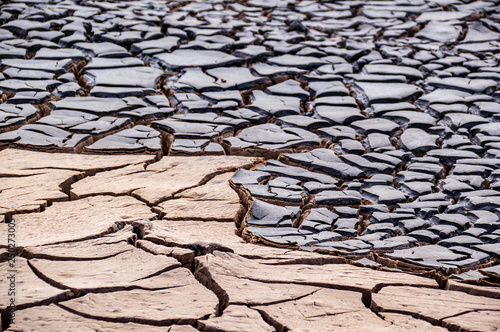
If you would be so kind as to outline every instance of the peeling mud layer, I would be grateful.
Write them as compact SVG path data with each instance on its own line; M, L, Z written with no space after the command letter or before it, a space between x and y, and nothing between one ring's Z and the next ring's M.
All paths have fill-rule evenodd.
M0 301L0 331L498 331L500 323L500 2L496 0L301 1L287 0L133 1L17 0L0 2Z

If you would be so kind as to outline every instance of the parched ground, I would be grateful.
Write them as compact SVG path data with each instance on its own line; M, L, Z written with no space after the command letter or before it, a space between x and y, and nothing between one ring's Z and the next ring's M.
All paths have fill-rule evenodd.
M2 213L15 227L17 253L16 262L16 301L15 324L9 325L7 290L2 286L2 318L6 331L80 331L87 330L112 331L275 331L293 330L304 331L362 330L371 331L496 330L500 311L500 288L476 286L458 282L434 271L414 270L410 274L388 266L388 260L380 256L383 266L367 258L339 256L272 247L248 243L239 236L237 227L248 217L244 195L240 198L229 182L236 169L249 169L263 162L259 158L236 156L157 157L141 155L123 155L103 156L75 154L54 154L8 149L0 152ZM9 276L7 244L8 223L2 223L0 241L2 262L0 266L3 281Z
M500 321L500 1L455 0L295 1L291 0L131 1L17 0L0 2L0 305L1 331L499 331Z

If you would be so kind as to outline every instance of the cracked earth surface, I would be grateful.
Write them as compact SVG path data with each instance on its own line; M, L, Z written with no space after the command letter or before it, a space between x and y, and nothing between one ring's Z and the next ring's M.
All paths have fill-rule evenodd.
M1 331L497 331L500 327L500 68L500 2L493 0L294 1L290 0L133 1L13 0L0 3L0 223ZM16 310L14 324L8 305L9 249L9 224L15 223Z

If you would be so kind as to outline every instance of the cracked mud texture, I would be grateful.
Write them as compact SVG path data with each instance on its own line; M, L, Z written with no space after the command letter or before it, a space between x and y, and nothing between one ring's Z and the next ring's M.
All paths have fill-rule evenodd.
M229 181L241 166L249 168L262 164L262 159L251 157L204 156L192 157L165 157L155 162L143 156L131 155L117 167L104 167L109 155L75 155L85 157L89 164L79 179L58 188L66 201L46 201L46 207L31 212L9 213L8 220L15 220L18 239L16 266L18 271L16 320L14 324L4 324L5 331L66 331L77 328L108 330L226 331L343 330L409 331L474 330L494 331L497 325L500 299L497 287L467 285L419 270L408 273L366 258L362 259L265 246L246 242L238 233L237 224L242 222L245 215L244 200L232 189ZM177 186L179 169L183 169L187 185L157 203L137 199L132 189L122 193L98 192L103 177L131 167L138 169L126 176L148 177L151 170L156 170L157 181ZM54 154L6 149L0 153L13 175L30 190L28 177L19 174L34 169L64 173L76 167L71 162L72 154ZM36 197L26 195L19 200L22 205L51 196L55 189L49 187ZM84 179L94 191L82 198L71 193ZM494 280L498 272L494 267L480 269L485 276ZM7 256L3 255L0 265L5 279L8 275ZM9 321L8 306L2 305L2 322ZM8 160L20 152L17 166ZM3 304L8 302L7 292L0 295ZM155 188L145 180L142 189ZM27 166L43 154L46 158ZM7 235L7 228L2 226L2 234ZM187 209L177 208L180 201ZM196 167L196 164L220 167Z
M0 263L2 279L8 277L8 221L16 222L17 311L14 324L10 324L7 291L0 293L1 331L71 331L84 329L106 331L338 331L497 331L500 325L500 3L495 0L308 1L282 0L138 1L116 2L60 0L7 1L0 3Z

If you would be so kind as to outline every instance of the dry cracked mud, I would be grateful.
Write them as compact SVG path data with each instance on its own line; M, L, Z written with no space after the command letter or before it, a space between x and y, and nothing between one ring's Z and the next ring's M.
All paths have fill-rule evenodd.
M57 154L7 149L0 152L3 174L2 193L22 187L34 194L19 197L11 206L5 206L4 216L10 224L15 223L16 245L16 309L14 324L10 324L9 298L5 288L0 295L4 331L64 331L88 329L107 331L295 331L337 330L342 331L419 331L476 330L493 331L497 328L500 309L500 292L497 287L475 286L455 281L435 272L409 269L405 272L388 264L373 267L359 266L370 263L348 256L332 255L247 243L238 233L246 214L244 196L240 197L229 184L237 169L253 168L263 163L261 158L220 156L167 157L154 161L142 155L116 156L91 155ZM32 185L31 175L54 171L53 179L59 179L61 186L52 181L43 186ZM3 254L0 263L3 281L10 277L8 255ZM0 242L3 252L7 249L8 222L0 224L3 236ZM122 191L113 193L116 183L110 183L107 189L102 184L114 180L130 186ZM179 171L186 180L184 189L179 186ZM38 207L26 213L23 207L33 205L36 200ZM76 173L69 182L63 175L69 171ZM55 191L61 192L61 199L51 200ZM161 201L156 198L162 190L167 194ZM84 188L93 189L81 195ZM17 187L11 186L15 177ZM121 175L129 181L120 181Z
M75 0L5 0L0 7L0 331L496 331L500 330L500 4L498 0L390 0L386 1L260 0L111 1Z

